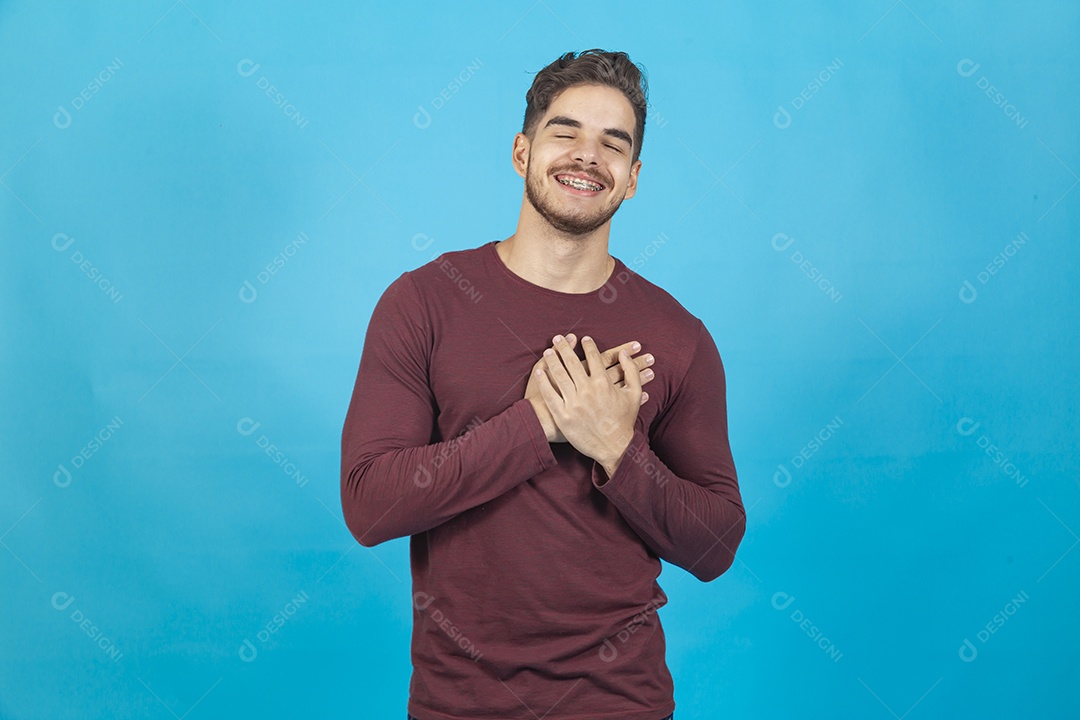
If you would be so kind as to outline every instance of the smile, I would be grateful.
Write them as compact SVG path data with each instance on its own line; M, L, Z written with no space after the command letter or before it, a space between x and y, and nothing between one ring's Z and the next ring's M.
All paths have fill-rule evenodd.
M575 190L589 192L599 192L604 189L603 185L590 179L579 176L567 174L555 175L555 179L562 184Z

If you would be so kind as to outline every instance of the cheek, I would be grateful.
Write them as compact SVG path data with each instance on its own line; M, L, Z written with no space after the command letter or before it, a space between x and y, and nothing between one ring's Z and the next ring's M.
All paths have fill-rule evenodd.
M538 178L542 178L545 174L550 166L550 162L548 158L534 153L529 162L528 171L532 175Z

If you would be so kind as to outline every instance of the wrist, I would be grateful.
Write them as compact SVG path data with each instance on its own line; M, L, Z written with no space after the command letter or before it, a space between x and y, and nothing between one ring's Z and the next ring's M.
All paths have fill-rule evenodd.
M555 430L554 422L542 398L533 396L528 398L533 409L548 441L552 443Z
M629 445L633 438L632 433L624 438L617 441L604 453L599 457L594 459L601 466L609 479L614 476Z

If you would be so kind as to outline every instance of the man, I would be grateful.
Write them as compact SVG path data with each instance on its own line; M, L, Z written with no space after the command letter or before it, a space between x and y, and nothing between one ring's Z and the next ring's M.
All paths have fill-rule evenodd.
M727 437L725 378L719 352L703 324L668 294L607 253L611 219L623 200L636 194L645 121L647 82L626 54L591 50L566 54L537 74L529 92L523 130L514 137L512 163L525 185L517 229L508 239L444 255L399 277L385 290L372 315L342 436L342 506L350 532L366 547L409 535L413 589L412 675L407 717L422 720L537 718L572 720L664 720L674 715L673 685L657 610L668 600L657 582L663 558L707 582L727 571L745 531L745 515Z

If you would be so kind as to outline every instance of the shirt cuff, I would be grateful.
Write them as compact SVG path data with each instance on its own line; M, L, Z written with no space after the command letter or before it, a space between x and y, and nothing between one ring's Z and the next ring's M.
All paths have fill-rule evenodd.
M631 471L630 465L635 462L643 448L647 447L648 439L640 429L635 426L634 435L620 459L618 466L613 476L609 478L603 466L594 460L592 466L592 485L603 492L613 486L617 488Z
M557 464L557 460L554 455L543 428L530 401L526 398L522 398L514 403L520 417L543 470L547 470Z

